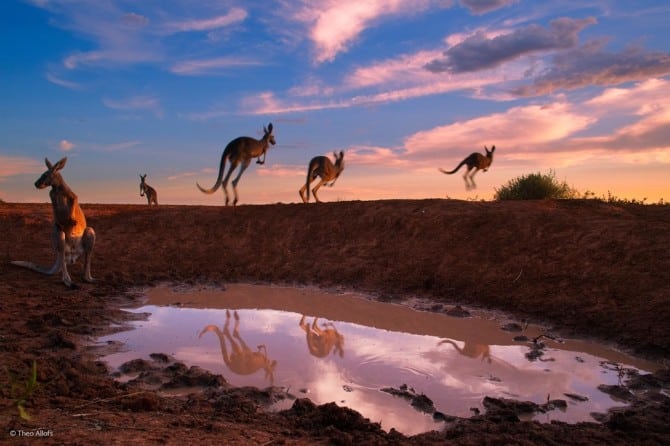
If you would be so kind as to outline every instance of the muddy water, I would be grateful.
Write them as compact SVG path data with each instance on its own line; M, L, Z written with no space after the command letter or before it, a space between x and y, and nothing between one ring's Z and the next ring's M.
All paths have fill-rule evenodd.
M148 320L135 323L134 329L103 338L102 342L121 341L126 350L103 358L114 368L129 360L159 352L169 354L190 366L197 365L222 376L232 385L264 387L271 385L283 387L295 395L308 397L318 404L332 401L353 408L371 420L409 435L442 427L431 415L413 408L408 400L382 391L382 388L399 388L403 385L432 399L437 412L468 418L475 408L482 411L483 396L502 397L544 403L548 397L568 400L567 410L555 410L536 416L539 421L561 420L570 422L594 421L590 414L623 404L597 389L599 384L617 384L620 378L616 365L647 371L655 369L655 365L593 343L569 340L558 342L545 339L546 347L539 358L529 358L531 343L513 340L519 334L532 338L544 333L541 327L529 326L521 334L500 329L506 320L493 316L458 318L436 313L413 310L410 306L375 302L355 294L330 293L310 288L289 288L235 284L221 290L209 288L191 289L155 288L148 291L146 305L133 311L150 313ZM582 401L566 397L566 393L588 398Z

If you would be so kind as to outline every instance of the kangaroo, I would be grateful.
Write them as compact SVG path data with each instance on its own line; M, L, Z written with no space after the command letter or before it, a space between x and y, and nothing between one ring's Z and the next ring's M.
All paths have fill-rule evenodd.
M332 323L322 324L322 327L330 327L328 328L320 328L317 323L318 318L315 317L311 325L305 322L305 315L303 315L299 323L300 327L305 331L308 350L313 356L321 358L326 357L331 351L338 353L341 358L344 354L343 346L344 342L344 337L337 330Z
M325 156L318 156L311 159L309 163L306 181L305 185L298 191L304 203L309 202L310 194L310 183L318 177L322 179L312 190L316 202L320 202L317 195L318 189L325 184L332 187L344 169L344 151L338 152L333 152L335 159L334 165L329 158Z
M145 181L147 174L143 174L145 175L140 175L141 180L140 187L140 196L146 196L149 207L152 203L158 206L157 197L157 191L152 187L148 185Z
M226 314L226 321L222 331L216 325L207 325L198 336L202 337L206 332L213 331L219 339L224 362L232 372L241 375L250 375L262 368L265 372L265 379L269 379L272 385L274 378L274 372L277 362L276 360L270 360L267 356L267 351L265 345L261 345L257 346L257 351L252 351L240 336L238 331L240 321L237 311L234 312L235 323L232 337L229 330L230 313L227 309ZM226 340L230 342L232 351L228 352Z
M206 194L213 194L222 184L225 197L225 201L226 207L229 203L229 198L227 186L230 177L235 169L240 166L238 174L232 182L234 194L233 207L238 203L237 185L244 171L248 168L250 163L253 158L258 157L256 164L264 164L267 150L270 144L275 146L276 142L272 133L273 127L271 122L267 128L263 127L264 135L261 141L251 137L242 136L230 141L224 150L221 158L219 172L215 185L210 189L205 189L197 183L196 184L200 191ZM224 179L224 172L227 160L230 162L230 167ZM263 156L263 160L261 162L261 156Z
M493 160L493 154L495 150L495 144L489 151L485 145L486 156L476 152L471 154L467 157L455 168L451 171L447 171L441 168L439 170L443 173L448 174L452 174L459 170L464 164L468 167L463 177L466 185L466 189L472 189L477 187L474 181L474 175L480 170L487 171ZM474 168L474 172L470 173Z
M67 264L73 264L82 253L84 254L84 281L89 282L95 281L91 275L91 257L96 238L95 229L87 226L85 216L79 204L77 196L64 181L60 173L67 161L67 156L53 165L49 160L45 158L47 169L34 184L37 189L43 189L50 186L50 197L53 210L54 224L52 235L52 241L53 247L56 252L56 260L50 268L40 266L32 262L26 261L11 261L14 265L27 268L45 274L52 275L58 272L62 272L62 280L65 285L71 288L76 288L67 270Z
M490 349L489 345L483 344L465 342L463 348L459 347L456 343L448 339L444 339L437 344L440 345L447 343L452 345L461 355L475 359L480 357L483 362L485 358L490 364L492 362L490 353Z

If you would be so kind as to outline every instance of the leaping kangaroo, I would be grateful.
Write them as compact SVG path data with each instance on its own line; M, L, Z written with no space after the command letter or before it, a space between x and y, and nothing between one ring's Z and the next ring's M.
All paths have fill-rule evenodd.
M304 203L309 202L310 194L310 183L318 177L322 179L312 190L316 202L320 202L317 195L318 189L325 184L332 187L344 169L344 151L338 152L333 152L335 159L335 164L327 156L319 156L312 158L309 163L306 181L305 185L298 191Z
M480 153L474 152L467 157L455 168L451 171L447 171L441 168L439 170L443 173L448 174L452 174L459 170L464 164L468 167L463 177L466 185L466 189L476 188L476 185L474 181L474 175L480 170L487 171L491 164L493 159L493 154L495 150L495 144L490 150L485 146L486 155L485 156ZM474 172L470 173L474 168Z
M14 265L27 268L45 274L52 275L58 272L62 272L62 280L65 285L71 288L76 288L67 270L67 264L73 264L82 253L84 254L84 281L89 282L95 281L91 275L91 257L96 237L94 229L87 226L85 216L79 205L77 196L64 181L60 173L67 161L66 157L52 165L46 157L45 162L48 169L38 179L35 183L35 188L42 189L51 186L49 193L53 209L54 223L52 238L53 247L56 252L56 260L50 268L44 267L28 261L11 261Z
M444 344L451 344L461 355L475 359L477 358L481 358L481 361L487 360L490 364L492 362L489 345L468 342L464 342L464 346L462 348L450 339L444 339L438 342L438 346Z
M146 196L149 207L152 203L158 206L157 197L157 191L152 187L148 185L145 181L147 174L143 174L145 175L140 175L141 180L140 187L140 196Z
M338 332L333 323L323 323L321 328L317 322L318 318L316 316L311 325L305 321L306 317L303 314L299 324L306 334L306 340L309 352L315 357L324 358L332 351L334 355L336 351L340 357L344 357L344 336Z
M263 127L264 135L261 140L245 136L239 137L229 142L225 148L221 158L220 166L218 176L215 185L210 189L205 189L197 183L196 184L200 191L206 194L213 194L222 184L225 197L225 201L226 207L229 203L229 197L227 189L227 185L232 172L240 165L239 172L232 182L234 194L233 207L237 204L238 198L237 189L237 185L243 173L249 166L251 159L258 157L257 164L264 164L265 160L266 152L270 144L275 146L276 142L272 133L273 127L271 122L267 128ZM230 167L224 179L225 164L228 160L230 163ZM263 156L263 160L261 162L261 156Z
M265 370L265 377L272 385L274 378L274 371L277 364L277 360L270 360L267 356L267 351L265 345L261 345L257 346L257 351L252 351L238 333L240 320L237 311L234 312L235 323L232 337L229 330L230 312L226 309L226 321L222 330L215 325L207 325L198 336L201 337L208 331L213 331L219 339L223 360L224 362L232 372L241 375L250 375L261 369ZM232 351L229 352L226 343L226 339L230 343Z

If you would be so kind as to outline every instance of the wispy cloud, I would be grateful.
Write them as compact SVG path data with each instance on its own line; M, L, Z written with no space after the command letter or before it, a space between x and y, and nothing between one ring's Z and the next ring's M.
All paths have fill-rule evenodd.
M48 81L56 85L72 90L81 90L84 88L81 84L74 82L65 80L58 77L50 72L47 72L45 76Z
M218 58L183 61L175 64L169 70L175 74L187 76L193 76L209 74L215 74L223 72L227 69L263 65L260 61L245 57L218 57Z
M209 31L225 27L242 22L248 17L247 11L241 8L232 8L228 13L211 18L195 19L168 22L162 26L163 29L171 33L178 32Z
M158 116L162 116L163 113L158 98L151 96L136 96L128 98L120 99L103 98L102 102L106 106L112 109L127 111L148 111L152 112Z
M288 177L304 177L306 174L307 166L302 166L282 164L274 164L266 168L256 170L256 175L263 177L279 177L283 178Z
M32 158L0 155L0 182L4 182L7 177L24 174L31 174L44 172L45 168L43 161L39 161Z
M474 14L483 14L505 7L517 2L519 0L460 0L460 3L467 8Z

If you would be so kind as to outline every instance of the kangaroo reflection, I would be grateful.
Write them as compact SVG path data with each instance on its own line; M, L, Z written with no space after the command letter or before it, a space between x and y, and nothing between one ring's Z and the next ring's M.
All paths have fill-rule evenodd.
M269 379L271 384L273 383L273 375L277 362L276 360L270 360L267 356L267 351L265 345L261 345L257 346L257 351L252 351L240 336L238 331L240 320L237 311L234 312L235 323L232 337L229 330L230 317L230 313L227 309L226 314L226 321L223 327L223 331L214 325L207 325L201 332L199 337L201 337L207 332L212 331L219 337L223 361L232 372L241 375L250 375L262 368L265 372L265 379ZM226 343L226 338L230 343L232 351L228 351Z
M461 347L450 339L444 339L437 344L440 345L447 343L452 345L461 355L475 359L481 358L482 362L485 358L490 364L491 362L490 348L489 345L469 342L464 342L464 346Z
M340 334L331 322L323 323L321 328L317 322L319 317L315 317L311 325L305 321L306 316L304 314L299 323L300 327L306 332L306 340L309 352L314 356L321 358L325 357L332 351L338 353L341 358L344 354L343 348L344 342L344 336Z

